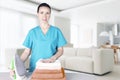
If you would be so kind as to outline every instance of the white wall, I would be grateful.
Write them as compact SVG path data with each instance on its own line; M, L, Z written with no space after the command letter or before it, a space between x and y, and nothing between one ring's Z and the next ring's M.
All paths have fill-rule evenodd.
M70 28L70 19L61 17L55 16L54 20L55 26L59 27L63 33L64 36L68 42L69 44L70 42L70 31L71 33Z
M75 22L79 22L79 20L86 20L87 24L89 22L87 21L102 22L120 22L120 9L119 11L120 4L120 0L106 0L104 1L103 1L99 3L89 5L83 6L73 9L67 10L60 13L62 13L66 16L67 16L71 17L72 21L74 19Z
M120 0L106 0L102 1L99 3L92 4L84 6L80 6L80 7L67 10L61 12L61 14L65 16L65 17L69 17L71 20L71 24L79 25L79 27L91 27L92 31L93 29L93 34L91 36L92 38L90 39L94 39L91 41L94 42L90 45L94 45L97 46L97 23L103 22L106 23L104 22L111 23L120 23L120 8L119 10L120 4ZM80 35L77 36L79 36L79 40L80 39L84 39L85 35L83 38L80 37Z

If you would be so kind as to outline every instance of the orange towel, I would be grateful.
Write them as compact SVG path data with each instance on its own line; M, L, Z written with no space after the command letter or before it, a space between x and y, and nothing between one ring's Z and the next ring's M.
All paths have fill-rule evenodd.
M44 74L47 73L47 74L51 73L49 74L57 73L61 73L62 71L63 70L59 70L55 69L57 70L53 70L41 69L35 69L35 71L34 72L38 74L42 74L40 73Z
M33 78L38 78L36 79L43 78L41 79L48 78L63 78L63 74L61 73L48 74L39 74L35 73L32 77Z
M52 73L48 72L50 73L39 73L38 70L35 70L32 75L31 80L66 80L65 73L64 74L64 69L62 68L60 73L56 73L50 72ZM37 72L36 73L36 71L37 71Z
M66 80L65 76L64 78L58 79L30 79L33 80Z

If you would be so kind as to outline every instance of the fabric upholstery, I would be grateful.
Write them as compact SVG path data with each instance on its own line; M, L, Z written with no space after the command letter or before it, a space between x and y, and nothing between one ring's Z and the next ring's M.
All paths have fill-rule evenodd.
M105 49L89 48L70 48L66 47L68 48L64 48L64 52L65 50L64 54L58 59L62 60L63 65L62 63L62 65L67 69L69 69L79 71L90 73L97 74L101 75L112 71L113 69L114 61L114 57L113 55L114 53L112 49Z
M64 53L62 54L69 56L75 56L76 54L77 49L75 48L70 48L66 47L64 50Z

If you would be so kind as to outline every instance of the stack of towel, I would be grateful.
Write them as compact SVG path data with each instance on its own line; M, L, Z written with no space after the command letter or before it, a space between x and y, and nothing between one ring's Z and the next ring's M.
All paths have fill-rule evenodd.
M61 64L59 60L57 60L53 63L43 63L40 61L39 60L36 64L36 68L32 75L31 80L66 80L66 79L65 75L64 70L61 66Z

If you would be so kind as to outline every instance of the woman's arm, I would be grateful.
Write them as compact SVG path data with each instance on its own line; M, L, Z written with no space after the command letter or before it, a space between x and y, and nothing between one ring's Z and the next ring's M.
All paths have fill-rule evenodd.
M57 50L56 54L51 57L52 58L42 60L42 62L47 63L51 63L56 61L56 59L58 59L63 53L63 47L59 47Z
M63 47L59 47L57 50L56 54L51 57L50 59L52 59L54 61L60 57L63 53Z
M31 50L28 48L26 48L22 54L21 57L21 59L24 63L26 61L31 53Z

